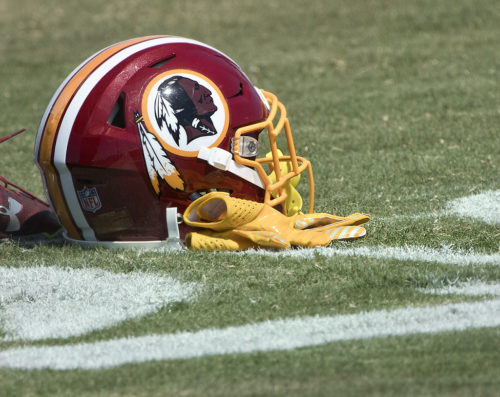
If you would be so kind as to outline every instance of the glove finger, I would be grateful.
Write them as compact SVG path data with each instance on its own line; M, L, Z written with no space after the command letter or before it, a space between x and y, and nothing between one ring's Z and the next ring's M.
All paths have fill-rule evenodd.
M231 251L244 250L259 247L254 242L246 238L230 232L226 233L217 233L209 231L204 231L200 232L187 233L185 240L187 248L192 250L209 251Z
M370 220L369 215L357 213L355 213L345 217L327 214L312 214L298 215L295 219L295 229L304 230L319 230L330 227L334 225L338 226L345 225L360 225Z
M290 248L290 244L286 238L282 235L274 232L261 230L261 231L233 230L233 232L239 236L244 237L258 245L261 246L283 249Z
M334 227L324 231L329 237L331 241L336 240L348 240L360 238L366 236L366 229L360 226L340 226L336 227L336 224Z
M315 228L308 229L306 230L325 231L330 229L333 227L338 228L336 227L347 226L358 226L367 222L371 218L367 215L363 214L360 214L354 217L347 218L344 220L338 222L323 226Z

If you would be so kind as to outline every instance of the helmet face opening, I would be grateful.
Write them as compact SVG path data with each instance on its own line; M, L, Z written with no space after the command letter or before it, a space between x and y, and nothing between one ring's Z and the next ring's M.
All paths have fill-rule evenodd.
M192 40L170 36L153 36L134 39L111 46L90 57L71 73L58 89L49 104L39 127L35 149L35 160L40 169L47 196L65 229L69 239L90 242L130 242L163 241L172 237L182 240L189 228L181 223L177 233L166 213L172 218L173 208L181 215L196 196L215 190L225 191L236 197L271 204L286 212L288 185L306 169L312 182L310 162L296 155L285 108L272 94L258 91L232 60L214 48ZM268 136L271 156L267 159L258 153L258 140ZM287 154L280 154L275 142L280 133L287 138Z
M314 204L314 184L311 163L304 158L296 155L290 124L286 114L286 110L283 104L279 102L275 95L269 92L261 91L270 107L269 116L262 122L237 129L233 141L235 161L243 165L255 168L265 187L264 203L274 207L279 206L283 213L291 215L302 211L301 207L291 211L287 207L286 202L289 195L288 189L295 179L294 188L298 183L298 179L303 172L307 171L309 182L309 202L308 213L313 212ZM253 159L245 158L244 153L248 151L247 146L251 145L253 141L246 142L246 136L256 131L266 130L267 134L262 134L268 137L270 150L266 156ZM284 134L286 147L288 155L284 155L277 143L279 134ZM270 172L267 173L264 167Z

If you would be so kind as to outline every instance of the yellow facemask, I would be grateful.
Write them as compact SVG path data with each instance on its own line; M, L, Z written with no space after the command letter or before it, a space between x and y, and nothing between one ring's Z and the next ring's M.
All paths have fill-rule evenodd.
M290 124L286 114L285 106L278 101L277 97L273 94L262 90L261 91L269 106L269 115L264 121L237 129L233 141L233 152L235 162L255 169L264 185L265 192L264 203L272 207L280 206L283 213L290 216L301 212L302 204L302 198L296 189L301 173L307 170L309 182L309 200L308 213L312 213L314 208L314 183L311 163L306 159L296 155ZM271 150L266 157L253 159L245 157L252 138L247 135L267 129ZM287 143L288 155L283 155L277 144L278 135L283 132ZM264 165L269 168L270 174L266 173Z

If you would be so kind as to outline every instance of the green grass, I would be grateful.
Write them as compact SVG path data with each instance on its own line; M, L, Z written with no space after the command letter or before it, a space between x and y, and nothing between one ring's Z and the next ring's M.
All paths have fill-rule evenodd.
M65 396L69 395L96 396L132 395L137 396L171 396L188 395L253 396L356 395L385 396L409 395L416 396L446 396L497 395L498 358L491 346L496 344L499 336L498 330L482 330L468 333L448 333L431 338L422 336L355 342L345 342L287 352L217 357L192 360L129 365L116 369L86 373L74 372L65 373L49 371L39 371L32 373L29 379L14 371L5 371L5 379L0 378L5 390L13 395L20 395L26 390L38 390L39 395ZM465 354L467 361L461 360Z
M444 246L490 254L500 250L500 227L442 213L449 200L488 190L500 190L500 100L497 93L500 73L500 3L494 0L342 1L218 1L130 1L52 1L7 0L0 2L0 137L24 127L27 132L0 146L0 174L39 195L44 195L39 173L32 160L35 133L49 99L67 74L89 55L113 43L133 37L152 34L173 34L205 41L234 58L257 86L276 93L287 107L298 152L312 160L316 184L316 210L344 215L358 210L372 214L367 237L350 245L355 247L416 245L437 248ZM133 364L100 371L32 371L0 370L0 396L147 396L256 395L499 396L500 340L499 328L343 342L288 351ZM118 337L223 327L286 317L340 314L479 299L421 294L416 289L467 280L500 281L500 266L457 266L433 263L335 256L306 259L230 254L87 251L67 246L25 248L4 241L0 245L0 266L53 266L81 268L96 267L114 272L151 271L204 285L194 301L166 306L160 312L78 337L29 343L34 345L103 340ZM21 346L25 343L0 341L0 350Z

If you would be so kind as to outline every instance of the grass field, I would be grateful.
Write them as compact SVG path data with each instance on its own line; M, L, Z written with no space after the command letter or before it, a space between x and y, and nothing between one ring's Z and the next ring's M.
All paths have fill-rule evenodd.
M291 396L500 396L500 41L500 3L494 0L417 0L298 1L294 0L217 1L57 1L1 0L0 5L0 137L24 127L28 132L0 145L0 174L42 197L42 182L32 159L35 134L44 111L55 89L83 59L112 43L143 35L172 34L207 42L236 60L256 85L274 93L286 104L298 152L312 160L316 185L316 211L345 215L359 210L372 216L365 239L314 250L236 253L86 251L68 246L23 248L9 241L0 242L0 396Z

